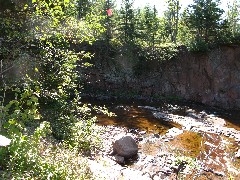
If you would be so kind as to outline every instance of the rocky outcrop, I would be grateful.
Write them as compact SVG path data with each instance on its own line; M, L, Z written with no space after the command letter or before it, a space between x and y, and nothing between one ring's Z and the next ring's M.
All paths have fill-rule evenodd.
M140 75L136 76L134 73L134 69L136 66L136 62L127 57L115 58L115 62L110 63L95 61L95 68L92 69L89 74L89 80L93 86L107 90L117 91L121 90L134 92L146 96L175 96L213 106L218 106L227 109L240 109L240 46L223 46L204 54L195 54L184 51L178 55L177 59L161 63L152 61L148 62L150 69Z

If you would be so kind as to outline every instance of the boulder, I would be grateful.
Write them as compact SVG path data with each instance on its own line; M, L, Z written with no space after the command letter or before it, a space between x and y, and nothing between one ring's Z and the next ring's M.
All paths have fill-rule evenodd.
M116 156L115 154L114 159L118 164L125 164L125 162L124 157L117 155Z
M10 145L11 142L12 141L4 136L0 135L0 146L6 146Z
M124 157L125 158L129 158L137 154L138 152L138 146L135 141L131 136L124 136L117 140L113 143L113 151L120 156Z

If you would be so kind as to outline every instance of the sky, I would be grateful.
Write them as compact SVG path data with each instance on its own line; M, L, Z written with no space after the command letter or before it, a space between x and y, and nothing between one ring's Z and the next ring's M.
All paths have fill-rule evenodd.
M149 5L153 7L155 4L155 6L157 10L159 15L163 15L162 14L166 9L166 0L134 0L134 8L142 8L147 5ZM193 3L193 0L180 0L180 5L182 5L182 9L183 9L188 6L188 5ZM227 4L229 1L231 2L234 0L221 0L221 4L220 6L221 8L226 10L227 6ZM122 0L116 0L117 4L117 7L120 7L121 5Z

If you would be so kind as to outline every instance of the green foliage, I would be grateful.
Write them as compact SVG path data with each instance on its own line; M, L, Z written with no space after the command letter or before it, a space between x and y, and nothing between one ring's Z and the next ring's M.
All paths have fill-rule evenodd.
M228 7L227 18L229 25L229 30L233 36L235 36L240 33L240 27L239 23L240 15L239 9L240 5L239 1L235 0L234 0L231 5L229 2Z
M140 75L151 72L152 71L156 68L156 64L158 67L162 62L172 60L172 59L177 57L179 51L177 45L170 43L165 43L167 44L163 44L160 46L155 48L141 47L137 50L138 52L138 61L135 66L134 69L135 75Z
M218 1L204 0L196 0L189 8L183 20L179 19L179 1L168 1L169 7L166 17L158 18L155 8L146 7L142 10L133 10L133 1L124 0L120 11L114 11L113 17L106 17L106 8L114 8L113 3L107 4L103 1L51 0L33 1L23 6L23 1L6 1L0 0L0 57L1 65L0 74L1 78L0 125L1 133L12 139L10 147L0 149L0 165L4 171L1 175L1 179L83 179L90 178L90 173L85 162L80 158L78 153L89 153L100 147L99 131L95 125L96 117L92 116L93 107L81 103L80 95L82 88L82 80L84 76L81 71L88 63L80 61L92 57L89 53L85 52L81 45L85 43L90 44L97 40L105 43L100 50L106 60L113 58L118 53L131 56L137 62L134 68L136 76L149 72L164 61L170 60L176 57L178 52L177 43L179 41L188 45L191 51L198 52L207 51L210 47L209 42L213 40L219 43L239 42L239 30L237 5L233 4L228 14L228 20L220 22L222 11L218 6ZM27 65L17 80L9 82L7 73L20 66L23 62ZM96 109L103 112L107 113L105 109ZM76 51L73 46L81 48ZM7 97L10 93L14 98ZM175 42L169 45L165 42ZM25 72L31 72L26 77Z
M100 24L101 16L87 15L85 20L79 20L75 18L75 1L69 1L49 0L37 1L33 0L32 4L24 6L24 8L16 14L24 12L19 24L14 16L8 16L8 11L4 13L1 29L3 29L1 36L4 41L1 52L1 73L3 84L3 97L1 101L0 116L1 122L0 127L7 136L11 138L12 142L8 149L0 152L4 167L7 171L2 174L2 178L33 179L85 179L89 171L78 163L75 158L78 152L90 151L94 150L99 142L98 137L98 132L94 125L96 118L91 116L91 109L81 103L79 94L81 90L81 79L83 76L79 74L80 70L86 63L81 62L82 59L92 57L84 51L75 52L70 46L76 43L95 41L105 31L104 27ZM34 74L29 74L26 78L20 79L7 86L4 72L9 72L8 63L15 65L17 61L15 57L20 57L23 53L32 58L31 64L35 60ZM43 140L50 136L49 133L65 145L60 145L57 143L50 148L44 146ZM10 46L15 40L19 40L13 52ZM14 99L7 101L5 96L10 94L14 94ZM63 153L55 149L59 146ZM69 156L66 160L63 156ZM72 168L73 164L77 168Z
M192 52L197 52L197 53L201 52L205 52L209 51L209 47L208 43L204 41L204 40L200 38L196 38L196 40L191 41L189 45L188 46L189 50Z
M16 134L12 137L12 142L8 149L9 159L6 159L7 170L0 175L1 179L66 179L85 179L90 177L91 175L85 160L79 156L79 154L74 150L65 149L62 145L59 145L49 139L44 138L50 133L50 124L47 122L42 122L32 135Z
M39 57L40 65L39 70L40 94L39 100L43 119L50 122L53 130L53 134L57 139L70 142L71 146L78 146L79 148L88 149L89 147L80 145L85 143L90 145L95 142L88 141L91 139L83 138L88 136L93 138L93 133L91 134L90 130L94 130L89 127L93 125L93 121L87 109L81 104L79 95L81 78L78 74L77 68L81 68L82 65L80 59L90 57L88 53L82 52L77 53L73 51L69 50L70 43L89 41L95 40L95 34L89 34L88 29L92 30L93 29L96 34L96 30L102 31L103 28L96 23L91 25L86 21L84 22L86 26L82 26L82 23L73 18L70 13L63 13L56 13L48 15L49 21L46 22L44 27L37 29L35 37L38 39L39 53ZM40 4L39 11L34 12L33 15L38 17L38 19L42 19L43 14L42 9L43 4ZM81 141L76 142L72 142L73 139L77 139L78 133L74 133L78 130L81 131L82 136ZM70 21L71 22L70 26L65 27L65 22ZM51 13L51 6L48 7L45 2L45 4ZM44 31L46 26L51 28L49 32L49 28ZM64 4L66 9L68 4ZM92 26L96 26L95 30ZM84 34L88 32L88 36ZM73 28L74 35L71 28Z
M180 0L168 0L167 2L168 6L168 10L166 11L165 12L164 21L165 19L164 25L165 23L165 30L170 37L170 42L175 43L176 43L177 39L178 31L179 21L180 11L179 13L181 6L180 8L179 1Z
M123 39L121 40L125 43L133 43L135 39L135 25L134 21L135 21L133 5L133 1L131 0L124 0L120 10L118 22L118 26L121 34L119 39Z
M191 32L191 29L188 28L185 21L184 22L185 13L185 11L182 15L182 16L179 21L178 30L177 39L178 43L184 45L188 45L192 39L194 39L195 36L196 35Z
M9 10L14 10L14 3L12 1L0 0L0 11L2 11L2 12L8 9Z
M77 3L78 3L77 5L78 17L79 19L85 17L90 10L91 8L91 2L88 0L78 0Z
M137 38L136 43L146 47L154 47L157 42L157 33L159 25L159 21L157 17L157 11L155 7L152 10L150 6L145 6L143 10L138 12L140 14L136 14L138 15L138 21L135 26L136 28L136 36Z
M38 109L38 86L34 84L32 80L30 78L26 78L22 88L16 87L10 87L13 93L15 93L15 97L14 100L9 101L9 103L4 106L1 106L0 109L1 112L0 117L1 121L8 133L8 135L12 136L20 131L24 130L25 126L34 123L34 121L40 118L39 112Z
M200 38L207 42L210 40L212 40L216 39L217 32L219 29L220 25L221 17L224 11L218 7L220 1L218 0L214 1L212 0L194 0L194 3L188 7L187 12L186 21L186 25L188 25L191 30L194 31L197 38Z

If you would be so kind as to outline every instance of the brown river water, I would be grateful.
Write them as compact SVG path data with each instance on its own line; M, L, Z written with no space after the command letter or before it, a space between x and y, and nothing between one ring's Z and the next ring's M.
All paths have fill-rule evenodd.
M107 107L109 111L114 113L117 116L110 117L101 114L97 114L97 120L98 118L97 124L102 125L112 125L124 127L131 129L138 129L142 131L145 131L149 133L154 133L163 134L169 129L173 127L181 127L177 124L172 122L167 122L163 120L154 117L151 110L145 109L140 107L145 106L149 106L160 109L160 110L174 114L179 115L185 116L188 109L192 109L196 112L204 111L208 114L212 114L217 117L225 119L227 123L227 127L234 128L240 131L240 111L234 111L224 110L190 102L161 102L155 103L143 101L130 101L104 100L88 99L83 101L90 103L92 105L98 105Z
M111 117L101 114L97 114L97 124L103 126L110 125L124 127L129 129L129 131L137 129L139 131L144 131L148 134L154 134L163 135L170 129L174 127L181 128L180 124L166 121L154 117L150 109L143 108L143 106L148 106L156 108L161 111L178 115L185 116L187 115L186 110L192 109L197 113L205 111L208 115L212 115L223 119L227 122L226 126L240 131L240 111L229 111L211 107L208 107L203 105L190 102L182 102L176 101L166 102L159 102L155 103L143 101L120 101L108 99L108 100L87 99L85 102L95 105L105 106L111 112L115 113L116 116ZM163 144L162 143L144 144L140 148L142 153L154 156L158 151L164 147L170 152L174 149L178 154L199 159L213 159L219 158L224 167L216 165L209 167L223 172L225 167L230 166L225 162L225 157L232 159L228 162L236 169L240 169L240 158L234 158L234 154L239 148L239 144L234 141L232 138L222 137L216 134L206 133L201 134L189 131L186 131L172 140ZM222 143L221 139L230 142L225 146L224 150L216 148L213 150L207 146L203 146L203 142L212 144L218 147L220 143ZM137 159L133 159L126 164L134 166ZM208 156L204 158L204 154L208 154ZM239 178L239 175L232 177Z

